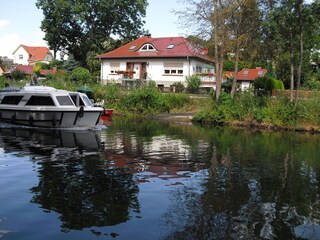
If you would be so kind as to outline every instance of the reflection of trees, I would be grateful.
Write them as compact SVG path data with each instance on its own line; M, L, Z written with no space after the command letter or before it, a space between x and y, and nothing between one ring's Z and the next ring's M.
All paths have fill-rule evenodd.
M173 204L164 216L165 223L172 228L172 233L165 239L272 239L276 238L283 239L292 239L298 236L304 236L295 229L301 226L312 236L312 232L319 223L320 210L319 191L319 163L315 163L316 156L315 151L320 156L319 136L312 136L309 142L307 136L300 135L293 133L276 133L240 131L221 129L208 132L211 137L210 143L212 151L211 165L208 170L209 178L199 186L185 186L175 189L172 193Z
M56 212L60 214L62 223L62 227L65 232L71 229L81 229L93 226L103 226L119 224L129 219L129 210L139 212L139 205L137 197L138 189L137 183L133 179L132 174L126 173L121 169L111 168L107 168L103 159L101 142L97 133L93 131L63 131L43 129L34 129L14 128L12 129L0 129L0 142L5 151L23 156L28 156L38 164L39 184L30 190L34 195L31 202L40 204L43 209Z
M31 202L41 204L43 208L57 212L61 214L62 225L65 230L72 229L80 229L93 226L103 226L119 224L129 219L129 209L139 211L139 206L137 198L138 188L137 184L132 180L132 174L127 174L118 169L107 169L103 166L99 155L91 155L79 158L75 158L71 157L62 164L56 164L52 162L41 162L41 168L39 171L39 185L30 190L35 194Z

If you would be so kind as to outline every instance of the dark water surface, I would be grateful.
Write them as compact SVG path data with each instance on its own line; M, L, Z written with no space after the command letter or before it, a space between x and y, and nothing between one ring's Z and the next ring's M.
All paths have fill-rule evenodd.
M114 118L107 128L97 131L53 131L47 130L0 127L0 239L28 240L59 239L320 239L320 136L296 133L274 132L265 132L224 128L203 128L198 126L170 124L152 121L138 121Z

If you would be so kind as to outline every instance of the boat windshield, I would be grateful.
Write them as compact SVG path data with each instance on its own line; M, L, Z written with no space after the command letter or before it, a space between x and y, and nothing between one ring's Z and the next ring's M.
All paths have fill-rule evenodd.
M93 105L89 98L85 95L82 95L82 98L86 106L91 106L92 108Z

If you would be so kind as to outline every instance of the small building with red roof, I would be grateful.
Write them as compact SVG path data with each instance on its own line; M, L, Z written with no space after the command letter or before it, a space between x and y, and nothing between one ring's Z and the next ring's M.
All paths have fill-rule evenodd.
M135 40L116 49L96 57L101 61L101 79L102 83L113 82L127 83L129 82L133 83L139 80L147 81L151 80L155 81L158 87L171 87L175 83L180 82L186 85L186 77L196 74L206 77L206 81L213 83L210 85L215 86L213 59L208 56L208 50L199 47L192 44L182 37L171 37L153 38L149 36L145 36Z
M37 46L29 46L23 45L21 44L13 53L14 59L14 63L16 64L29 65L33 65L37 62L43 62L48 64L52 61L53 57L52 53L50 51L47 47Z
M240 85L240 89L243 91L244 91L252 87L254 80L255 80L260 77L264 77L267 72L267 70L260 67L256 67L255 69L250 69L246 68L239 71L237 77L237 81ZM228 71L224 73L225 78L232 78L232 80L235 76L235 72L232 72Z

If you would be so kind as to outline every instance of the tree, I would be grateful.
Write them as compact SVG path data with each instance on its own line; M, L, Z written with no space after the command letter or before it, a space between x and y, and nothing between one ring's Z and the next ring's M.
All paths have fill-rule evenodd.
M128 41L142 34L142 27L144 23L143 19L146 13L147 0L81 0L58 0L54 1L48 0L37 0L36 6L43 11L44 19L41 24L41 28L45 33L45 39L48 43L49 47L54 50L54 53L59 50L65 50L84 66L86 65L87 53L91 51L100 52L104 51L102 43L114 36L118 36L122 41Z
M229 8L230 13L229 22L229 30L230 38L234 40L231 43L231 50L233 47L233 52L235 52L235 78L234 76L231 92L231 97L233 97L235 93L237 84L237 80L238 70L239 64L240 52L248 52L247 57L254 54L254 43L258 41L256 41L259 31L259 12L258 5L256 0L238 0L233 3L231 3Z

